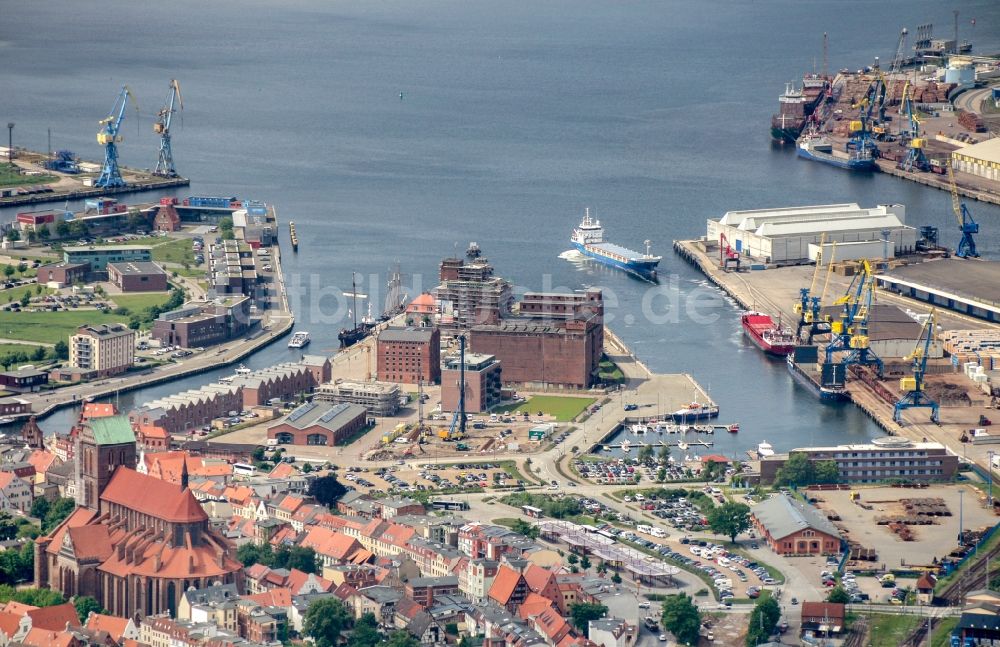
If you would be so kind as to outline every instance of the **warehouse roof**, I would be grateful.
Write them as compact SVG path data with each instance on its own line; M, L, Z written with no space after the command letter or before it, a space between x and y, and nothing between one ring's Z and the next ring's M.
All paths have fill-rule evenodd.
M936 260L897 268L880 277L880 281L902 280L935 291L946 292L971 300L994 304L1000 303L1000 262L990 261L971 261L951 258Z
M886 229L891 230L906 228L905 224L894 214L879 214L875 213L861 216L849 215L840 215L824 218L812 218L793 221L775 222L765 222L755 229L755 233L760 236L790 236L825 232L830 233L834 232L868 230L876 232L879 236L874 240L881 240L881 231Z
M876 304L871 307L869 319L868 332L869 338L874 341L897 340L903 339L916 341L921 333L923 326L908 315L898 306L887 304ZM835 320L843 313L843 306L827 306L822 308L821 312Z
M121 263L108 263L109 267L113 267L119 274L126 275L161 274L166 273L160 266L153 262L125 262Z
M752 514L767 530L770 536L776 540L780 540L804 529L812 529L839 539L841 536L836 527L813 507L783 494L779 494L752 507Z
M390 327L382 331L378 337L378 341L397 342L427 343L431 341L434 329L429 327L408 327L404 328L394 327Z
M731 226L737 226L748 217L762 217L769 218L773 217L810 215L820 213L827 213L856 211L860 209L858 203L841 203L843 204L820 205L811 205L750 210L743 210L727 211L719 223Z
M959 149L953 152L953 156L963 155L990 162L1000 163L1000 138L993 138L979 143L970 145Z
M320 426L331 431L336 431L352 420L366 413L366 407L355 404L334 404L323 401L312 401L304 404L295 409L283 420L277 424L282 425L288 425L300 430L316 426Z

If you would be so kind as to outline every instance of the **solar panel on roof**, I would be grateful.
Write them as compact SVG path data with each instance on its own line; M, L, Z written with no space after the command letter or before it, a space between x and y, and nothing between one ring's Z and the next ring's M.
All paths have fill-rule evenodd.
M321 416L319 420L324 423L328 422L346 410L350 405L347 403L340 403L331 408L328 412Z
M317 405L316 403L310 402L298 408L291 413L288 417L287 422L294 422L314 409Z

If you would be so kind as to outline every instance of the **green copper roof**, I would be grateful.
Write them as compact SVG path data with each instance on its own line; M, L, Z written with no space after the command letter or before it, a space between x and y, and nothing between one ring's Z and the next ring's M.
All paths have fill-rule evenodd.
M135 435L127 417L119 415L91 419L88 423L93 432L95 440L98 445L106 445L132 443L136 441Z

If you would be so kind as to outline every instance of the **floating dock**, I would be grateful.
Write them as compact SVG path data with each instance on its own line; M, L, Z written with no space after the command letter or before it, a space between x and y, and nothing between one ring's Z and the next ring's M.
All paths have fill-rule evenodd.
M293 251L296 252L298 251L298 240L294 221L289 221L289 226L290 238Z

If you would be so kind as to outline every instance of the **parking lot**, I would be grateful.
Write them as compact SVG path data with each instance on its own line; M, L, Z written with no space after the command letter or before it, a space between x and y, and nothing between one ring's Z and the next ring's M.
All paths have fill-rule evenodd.
M462 487L470 488L479 487L486 488L495 486L508 487L517 485L517 480L511 477L506 469L498 463L478 462L448 464L440 463L425 463L413 464L405 463L401 465L378 468L351 467L346 469L343 478L357 489L364 492L377 491L404 494L412 492L446 490Z

